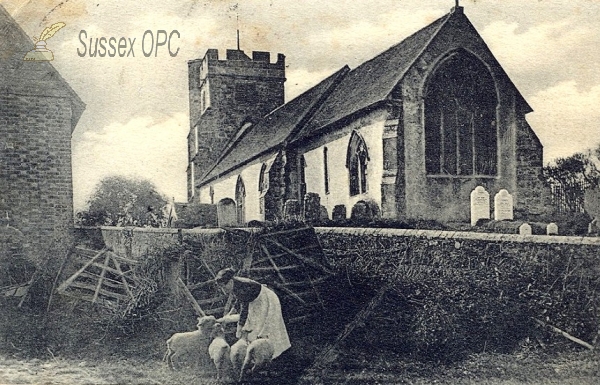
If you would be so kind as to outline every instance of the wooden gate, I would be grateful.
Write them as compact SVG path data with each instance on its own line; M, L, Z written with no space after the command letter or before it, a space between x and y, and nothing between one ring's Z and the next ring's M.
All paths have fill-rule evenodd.
M323 285L333 274L327 263L320 243L313 229L308 226L296 229L291 229L257 234L250 231L244 232L247 238L248 250L240 271L238 275L247 277L269 286L278 293L287 322L294 323L306 318L324 308L321 292ZM208 265L204 264L205 270L210 272L210 279L196 284L188 285L187 288L193 296L193 306L200 312L217 316L227 313L232 305L232 298L219 290L213 280L215 273Z
M74 251L75 263L81 266L77 272L73 274L58 287L57 291L61 294L103 305L110 306L121 301L133 301L133 290L137 284L132 272L132 267L138 263L134 260L120 256L105 248L99 251L76 247Z

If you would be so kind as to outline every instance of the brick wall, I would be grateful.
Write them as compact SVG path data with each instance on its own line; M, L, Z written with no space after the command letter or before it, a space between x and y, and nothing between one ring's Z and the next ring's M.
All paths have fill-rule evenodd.
M73 204L71 154L72 109L70 100L62 97L30 96L7 94L1 94L0 99L0 170L0 206L2 218L8 213L11 225L24 233L27 254L39 262L45 251L56 237L61 238L61 243L70 236L70 229L73 225Z

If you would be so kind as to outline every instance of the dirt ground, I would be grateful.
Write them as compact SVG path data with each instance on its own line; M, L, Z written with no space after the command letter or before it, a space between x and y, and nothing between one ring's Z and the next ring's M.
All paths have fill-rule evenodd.
M323 373L322 384L370 384L478 384L497 385L520 384L564 384L583 385L600 383L600 358L596 352L569 352L550 357L539 354L514 354L508 355L486 354L475 355L464 361L451 365L435 365L391 359L365 360L361 358ZM174 372L168 370L160 360L131 360L122 358L114 361L100 361L94 362L50 357L44 360L36 359L11 358L0 356L0 385L33 384L63 384L67 385L102 384L153 384L168 385L185 384L206 385L218 383L208 374L190 370ZM317 379L309 379L308 383L318 383Z

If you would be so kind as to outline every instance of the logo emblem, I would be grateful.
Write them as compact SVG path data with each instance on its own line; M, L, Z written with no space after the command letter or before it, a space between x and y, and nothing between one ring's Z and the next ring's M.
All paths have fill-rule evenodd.
M39 39L36 39L35 48L27 53L23 59L25 61L51 61L54 59L53 52L46 47L46 41L50 38L57 32L67 24L62 22L58 22L49 27L45 28L41 35L40 35Z

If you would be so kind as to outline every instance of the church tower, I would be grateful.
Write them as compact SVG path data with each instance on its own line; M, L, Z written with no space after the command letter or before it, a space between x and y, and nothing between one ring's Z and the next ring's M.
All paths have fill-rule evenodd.
M190 131L188 137L188 201L194 201L196 183L207 173L236 134L242 130L245 125L256 121L284 103L285 59L284 54L278 54L276 63L270 62L270 53L253 51L251 59L242 50L227 50L225 60L220 60L217 49L209 49L203 59L188 61L190 124Z

